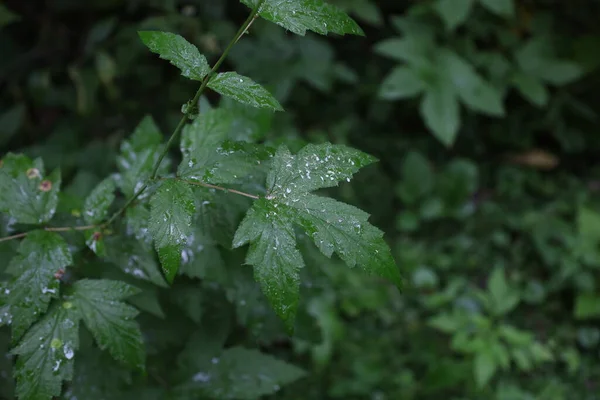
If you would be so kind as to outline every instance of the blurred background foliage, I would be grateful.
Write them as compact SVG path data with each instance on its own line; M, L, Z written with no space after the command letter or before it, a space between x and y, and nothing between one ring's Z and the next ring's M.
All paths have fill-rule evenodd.
M250 268L240 266L244 253L221 251L218 244L189 254L206 271L201 280L181 279L172 291L152 287L136 298L149 351L148 377L133 376L91 350L77 365L76 378L64 398L160 398L166 380L192 376L209 353L223 344L255 346L307 369L307 377L272 396L277 399L436 399L559 400L600 399L600 236L598 98L600 87L600 0L551 1L547 0L334 0L361 24L367 37L298 37L259 19L224 64L268 86L288 111L284 114L250 110L222 101L238 115L236 135L243 139L285 144L296 149L309 141L348 144L377 156L381 161L335 191L337 196L372 213L372 222L385 231L407 284L401 294L385 283L343 268L306 245L303 298L294 336L288 338L251 277ZM61 166L65 190L60 201L63 211L76 209L95 184L114 171L119 145L144 115L151 114L166 133L171 131L194 88L171 67L147 52L137 37L136 30L157 29L181 33L213 62L248 13L237 1L168 0L7 0L0 5L0 152L17 151L43 158L48 170ZM10 358L0 357L0 398L12 398ZM0 272L14 248L14 242L0 247ZM99 270L108 266L79 259L79 269ZM0 349L8 350L8 330L1 330ZM219 103L218 96L209 94L201 106ZM206 330L222 332L206 344ZM226 266L227 278L218 274Z

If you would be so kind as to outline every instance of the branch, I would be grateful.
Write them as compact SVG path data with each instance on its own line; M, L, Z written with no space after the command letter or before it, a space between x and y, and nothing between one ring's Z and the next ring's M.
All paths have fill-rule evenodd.
M188 104L196 106L202 94L207 87L212 77L225 60L232 48L237 42L247 31L257 17L260 7L265 0L261 0L253 10L238 31L235 36L230 42L220 57L203 80L200 87L193 98ZM150 177L150 181L155 180L162 162L173 143L180 134L189 118L192 116L193 109L187 109L168 141L164 149L154 167ZM127 209L148 187L148 181L125 203L125 205L110 217L102 226L106 227L116 220L120 215L124 213Z

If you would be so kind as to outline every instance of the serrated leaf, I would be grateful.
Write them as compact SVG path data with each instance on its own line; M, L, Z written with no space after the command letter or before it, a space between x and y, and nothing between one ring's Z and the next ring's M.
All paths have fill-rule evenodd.
M178 168L178 177L206 183L220 184L235 183L244 177L255 172L262 162L271 158L272 153L269 148L245 142L236 142L227 140L232 130L233 116L228 110L214 109L205 112L184 128L181 141L182 161Z
M249 400L276 393L282 387L303 377L306 373L297 367L255 350L238 347L234 347L225 350L218 359L218 363L210 365L209 367L197 372L192 378L192 383L179 387L177 391L181 396L197 394L215 398L245 399Z
M334 186L341 180L347 180L362 167L376 161L373 157L348 147L323 144L306 146L294 157L284 145L279 148L272 162L272 168L267 178L267 196L256 201L243 220L234 237L234 248L250 242L247 262L255 267L255 278L260 282L267 297L289 328L297 308L299 279L298 271L304 264L296 245L293 223L299 224L315 242L323 254L329 257L335 252L351 267L357 265L369 272L379 274L400 286L400 277L388 246L383 240L383 233L367 222L368 214L351 206L326 198L316 196L309 193L314 190Z
M72 264L72 257L68 249L67 244L60 235L56 233L39 230L30 232L20 245L18 249L18 255L12 259L7 272L15 277L5 291L6 296L0 301L9 308L8 312L12 315L12 332L14 340L19 338L47 309L52 298L58 298L60 287L59 280L55 278L56 273Z
M132 237L114 236L109 236L105 239L106 259L108 260L124 272L138 279L149 281L160 287L168 287L166 281L161 273L150 243L137 240Z
M136 128L129 140L123 141L121 145L120 154L117 158L117 165L120 172L116 178L116 182L123 193L127 197L131 197L138 190L139 190L149 177L163 149L162 140L163 136L151 116L145 116ZM164 159L159 170L159 174L166 174L169 170L169 164L168 159ZM138 197L141 199L146 198L147 192Z
M48 222L54 215L58 202L58 196L61 182L60 171L56 170L48 176L45 175L43 163L41 159L32 160L23 155L9 153L1 160L0 167L0 211L12 217L19 223L39 225Z
M47 314L29 330L17 347L11 351L18 357L15 367L15 377L17 381L17 395L20 400L49 400L61 394L62 382L71 380L73 376L73 370L74 356L79 344L78 339L79 316L78 311L71 302L65 302L52 308Z
M358 24L345 13L338 8L321 0L265 0L259 10L259 15L263 18L279 25L286 29L299 35L305 35L307 30L323 35L325 35L329 32L345 35L345 34L364 35L364 33ZM240 0L249 7L253 8L258 5L258 0Z
M240 75L235 72L220 73L212 77L208 83L208 87L220 94L231 98L241 103L258 108L268 108L277 111L283 111L282 106L273 95L262 86L251 79L247 77Z
M139 290L120 281L84 279L76 282L73 286L73 300L86 326L92 334L101 349L107 349L115 359L133 367L143 370L145 366L145 354L142 336L139 326L133 319L138 315L138 310L120 301L130 296L137 294Z
M85 201L83 217L88 224L97 224L103 221L107 217L109 208L115 198L115 185L112 178L107 178L98 184L86 199Z
M317 189L337 186L339 181L349 181L353 175L360 169L375 162L375 158L358 150L342 145L333 145L328 143L318 145L310 144L301 149L296 156L292 155L285 146L280 146L277 151L272 163L272 168L267 178L267 188L270 195L286 198L290 194L306 193Z
M405 66L398 66L392 70L382 83L377 97L388 100L395 100L409 98L413 97L420 93L424 90L425 85L417 74L412 68Z
M475 0L437 0L434 6L434 9L443 20L448 30L452 31L465 22L468 18L475 2Z
M190 43L179 35L167 32L151 31L140 31L138 33L143 43L154 53L159 54L160 58L170 61L170 63L180 69L183 76L195 80L200 81L211 71L205 56L201 55L197 47Z
M425 124L431 131L435 137L447 146L451 146L455 141L460 125L460 109L457 97L453 89L448 82L438 82L438 84L428 89L420 105L420 113L424 120Z
M294 219L312 239L324 255L330 258L335 251L349 267L359 266L369 274L382 276L400 287L401 283L399 272L388 246L383 239L383 232L367 222L369 215L355 207L337 201L332 199L313 195L303 195L283 203L294 210Z
M503 17L510 17L514 15L514 0L479 0L482 5L491 12Z
M195 211L194 199L189 185L177 180L166 180L160 187L150 200L151 210L149 229L152 234L165 276L168 282L172 282L180 266L183 247L192 231L191 225L192 217Z
M277 314L286 324L288 330L292 331L298 304L300 284L299 269L305 266L302 257L296 246L294 229L289 215L281 215L273 203L265 199L261 199L255 202L240 225L234 237L233 246L237 248L249 242L250 246L247 256L246 262L254 267L256 281L260 283L264 293L273 306Z

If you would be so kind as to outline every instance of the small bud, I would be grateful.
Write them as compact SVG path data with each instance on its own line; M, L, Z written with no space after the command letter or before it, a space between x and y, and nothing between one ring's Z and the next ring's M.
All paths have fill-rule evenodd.
M29 179L41 178L41 176L40 171L36 168L31 168L27 170L26 174Z
M39 186L39 190L46 192L50 191L52 188L52 182L48 180L45 180L41 182Z
M102 237L102 233L97 231L93 233L92 238L93 241L99 241Z
M73 303L67 301L63 303L62 306L65 309L71 309L73 307Z
M73 209L72 211L71 209L71 215L78 218L79 217L81 216L81 211L77 209Z
M54 278L59 280L64 276L65 270L61 268L54 274Z

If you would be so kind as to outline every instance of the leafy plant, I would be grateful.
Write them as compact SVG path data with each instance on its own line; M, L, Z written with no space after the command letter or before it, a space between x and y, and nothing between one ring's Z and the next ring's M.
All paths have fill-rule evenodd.
M327 258L335 252L350 267L356 266L400 285L400 275L381 231L368 223L369 215L355 207L310 192L349 180L360 169L376 159L350 147L328 144L304 146L295 156L283 144L276 148L237 139L233 119L238 116L222 106L202 113L199 105L206 88L247 106L282 111L280 103L261 84L235 72L217 72L236 43L244 36L259 16L302 36L309 30L321 34L363 34L359 26L341 10L320 0L301 1L243 0L252 11L212 68L196 46L176 34L158 31L140 31L138 35L147 48L179 69L182 76L202 83L193 98L181 107L182 117L166 144L154 119L145 116L129 139L122 142L117 162L119 172L99 182L82 203L82 211L71 209L72 226L54 226L54 222L66 218L61 215L61 175L59 169L47 175L41 158L33 160L19 153L4 156L0 173L0 209L10 220L10 234L0 241L22 240L5 273L14 277L2 283L0 323L11 325L17 397L21 399L50 399L63 393L63 381L70 382L66 393L79 393L93 383L77 381L75 369L80 356L79 323L83 322L98 347L131 370L145 372L147 335L134 319L140 311L123 301L129 299L143 309L164 316L151 287L130 279L108 279L99 267L98 259L119 264L125 273L163 287L174 282L178 275L206 278L210 274L229 274L213 259L203 261L212 265L181 268L205 246L213 245L213 256L219 253L218 244L235 248L250 244L245 262L254 266L254 275L275 310L291 332L297 312L303 259L297 243L295 225L301 228ZM280 386L301 378L302 370L249 348L233 347L223 349L226 330L208 338L207 352L222 355L195 360L195 368L202 370L178 385L174 395L184 399L199 394L213 398L255 398L278 391ZM200 287L181 303L196 323L205 320L191 308L195 297L204 295ZM175 161L169 151L180 136L182 159L175 174L170 167ZM227 196L240 196L254 202L248 211L246 203L239 207L221 201ZM247 214L232 236L218 232L223 222L230 228L237 226L239 210ZM149 253L153 244L162 268L162 278ZM118 189L126 201L111 213ZM84 251L82 242L99 258L95 260ZM244 190L251 187L256 189L255 195Z

